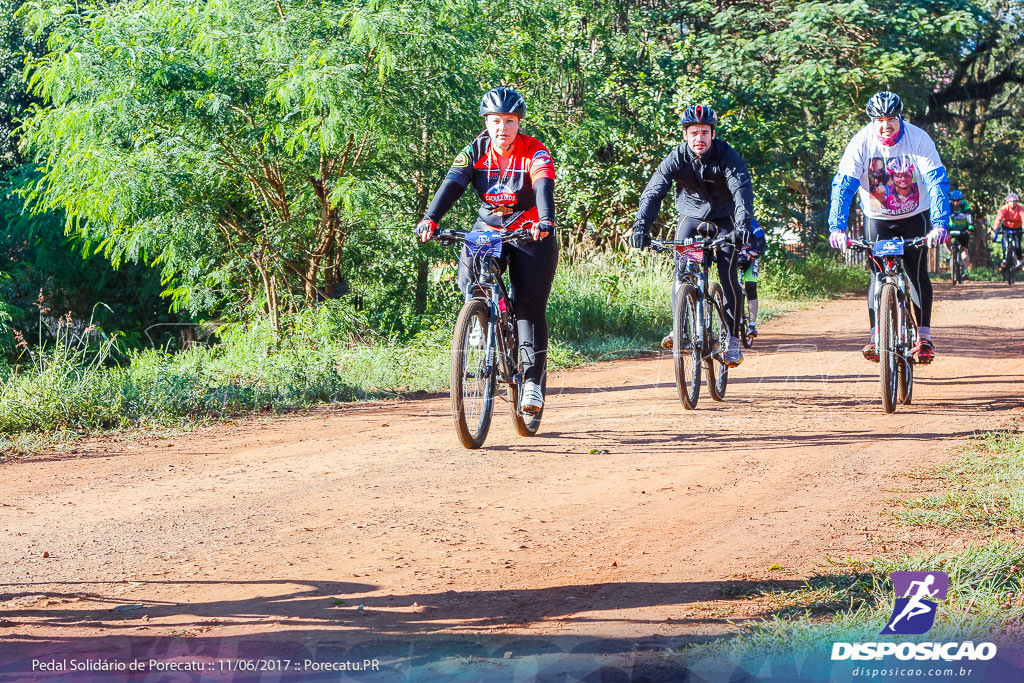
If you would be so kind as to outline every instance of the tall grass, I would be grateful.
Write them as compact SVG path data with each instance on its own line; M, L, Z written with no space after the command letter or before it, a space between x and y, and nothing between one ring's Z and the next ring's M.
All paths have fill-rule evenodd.
M195 422L214 417L264 410L276 411L306 407L319 403L391 396L401 392L444 389L448 376L448 354L454 314L429 321L409 340L390 339L370 329L364 317L340 301L333 301L284 319L282 333L277 337L266 319L224 328L215 344L172 353L156 349L113 352L112 342L97 343L67 333L55 342L30 348L30 361L9 368L0 364L0 449L5 435L62 430L85 431ZM558 268L548 310L551 338L549 365L555 368L654 347L671 325L670 298L671 262L661 255L632 253L596 255ZM767 295L799 298L847 292L856 279L840 264L811 261L765 268Z
M803 259L790 261L784 254L770 252L762 262L759 289L766 297L788 300L827 298L840 294L866 291L869 283L869 274L865 267L857 266L848 266L833 255L813 253Z

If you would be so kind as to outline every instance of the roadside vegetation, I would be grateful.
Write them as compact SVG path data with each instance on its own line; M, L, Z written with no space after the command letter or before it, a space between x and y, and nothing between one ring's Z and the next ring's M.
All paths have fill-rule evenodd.
M723 589L723 597L755 600L769 612L769 616L743 628L735 638L703 647L692 653L705 662L763 661L769 655L791 663L794 652L827 661L832 641L875 641L891 615L894 598L890 572L905 570L939 570L948 573L950 581L948 598L940 603L934 627L923 636L904 636L906 640L951 641L1017 639L1024 626L1024 545L1017 538L1024 526L1024 435L1017 431L988 433L971 441L953 463L920 475L945 489L942 493L908 501L895 501L894 517L903 525L973 532L965 548L935 554L881 558L866 562L828 560L833 569L811 577L796 588L769 581L752 589Z
M249 325L226 325L214 336L185 350L119 348L117 338L103 338L93 327L75 327L70 319L58 320L53 339L21 344L22 362L13 366L0 364L0 447L28 446L42 431L56 438L72 433L166 425L186 426L214 418L261 411L281 411L305 408L319 403L393 397L401 393L442 390L447 385L452 326L462 299L452 289L450 269L441 269L435 274L436 310L419 321L420 330L405 338L373 330L367 315L345 301L325 302L316 308L281 318L283 333L276 333L264 317ZM552 339L551 366L555 368L653 351L671 325L670 300L671 265L668 259L655 254L599 253L560 267L549 306ZM792 262L768 258L764 271L762 320L801 301L859 291L867 284L864 271L821 256Z

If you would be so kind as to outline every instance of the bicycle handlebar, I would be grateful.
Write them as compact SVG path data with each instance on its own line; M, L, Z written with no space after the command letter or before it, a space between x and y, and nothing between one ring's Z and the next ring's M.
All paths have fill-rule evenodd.
M670 250L674 247L679 246L683 246L700 245L706 248L717 248L726 244L732 244L730 238L731 232L729 235L714 237L715 238L702 237L698 237L679 240L656 240L652 239L650 245L653 250L659 252Z
M503 243L510 243L514 245L519 245L528 242L534 241L531 232L531 227L524 227L511 231L504 232L500 231L493 231L500 234ZM467 236L472 231L461 231L453 229L447 229L445 230L438 230L430 240L435 240L447 245L459 242L465 242ZM551 233L546 232L542 232L540 238L542 239ZM535 225L531 222L530 226Z
M852 247L867 251L873 252L874 246L874 242L870 242L862 239L854 238L850 239L847 239L847 247ZM905 245L912 247L923 245L927 242L927 236L919 236L921 237L912 238L908 240L903 240Z

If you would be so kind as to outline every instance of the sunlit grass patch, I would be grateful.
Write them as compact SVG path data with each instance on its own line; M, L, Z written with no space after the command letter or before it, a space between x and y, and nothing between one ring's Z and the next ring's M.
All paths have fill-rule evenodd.
M1024 436L1017 432L992 432L964 446L959 457L952 463L921 474L940 482L947 489L939 494L902 502L902 508L894 513L899 522L907 525L947 527L957 529L996 529L1017 531L1024 528Z
M945 571L950 577L948 598L940 603L934 627L925 636L907 636L908 640L942 640L997 639L1005 634L1018 632L1024 622L1024 585L1021 580L1024 567L1024 547L1021 543L994 538L986 542L955 552L878 559L835 566L835 571L812 576L799 586L788 585L784 582L766 582L749 590L727 592L726 597L754 601L763 608L763 616L754 622L748 621L734 638L698 648L695 656L736 660L772 655L784 659L796 653L821 652L835 641L874 641L890 617L895 597L890 575L894 571L916 570Z

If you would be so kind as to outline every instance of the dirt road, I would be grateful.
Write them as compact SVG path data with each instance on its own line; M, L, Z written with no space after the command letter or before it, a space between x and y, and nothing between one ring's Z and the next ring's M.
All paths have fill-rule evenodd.
M725 403L712 402L703 388L698 410L684 413L676 397L669 357L661 356L603 363L552 375L542 432L533 440L516 437L503 402L484 449L470 453L456 444L446 394L395 402L335 407L300 416L255 418L168 439L92 443L74 455L24 457L1 463L3 545L0 549L0 639L32 652L213 646L230 655L293 647L400 656L412 652L466 657L489 649L512 659L597 641L596 653L626 652L647 642L680 643L728 632L764 608L727 596L751 581L806 578L834 560L943 549L951 537L896 527L885 513L893 498L918 496L930 483L910 476L947 459L971 432L1009 425L1020 414L1024 359L1024 288L975 283L963 288L938 287L933 329L940 360L918 371L914 404L884 416L878 397L877 367L859 357L867 326L862 299L831 302L766 322L755 348L732 374Z

